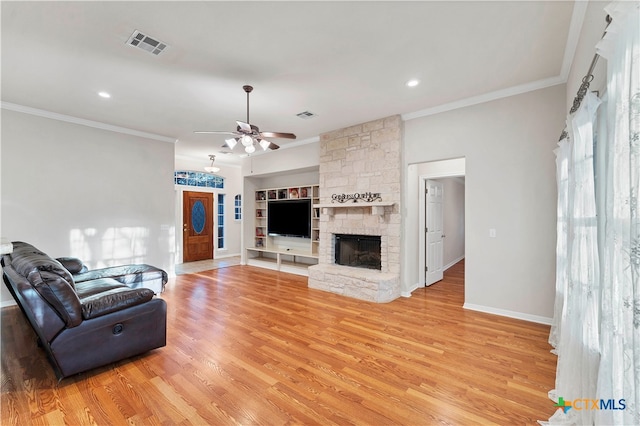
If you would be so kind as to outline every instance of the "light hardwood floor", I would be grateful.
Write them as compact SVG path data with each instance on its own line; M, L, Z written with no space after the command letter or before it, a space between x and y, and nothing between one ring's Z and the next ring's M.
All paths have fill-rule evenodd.
M463 261L447 271L443 281L387 304L373 304L307 288L305 277L240 265L173 278L163 296L168 304L168 345L164 348L58 382L42 351L37 348L33 333L17 307L2 309L1 425L18 424L181 424L307 424L420 425L443 424L532 424L553 414L554 408L546 393L554 384L556 360L547 344L548 326L463 310Z

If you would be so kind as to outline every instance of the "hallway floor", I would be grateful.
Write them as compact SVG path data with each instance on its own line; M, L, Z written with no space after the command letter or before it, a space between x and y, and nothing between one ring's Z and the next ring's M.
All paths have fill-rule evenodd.
M175 274L180 275L193 273L222 268L231 266L240 265L240 256L234 256L217 259L210 259L199 261L184 263L175 265Z

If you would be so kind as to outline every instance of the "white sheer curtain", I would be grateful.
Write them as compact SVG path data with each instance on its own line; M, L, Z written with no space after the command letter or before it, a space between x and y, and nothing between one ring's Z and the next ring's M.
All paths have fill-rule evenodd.
M567 119L568 137L560 142L557 150L558 204L556 298L553 321L549 340L558 356L556 387L549 396L556 401L561 397L566 401L590 399L613 400L615 409L587 409L588 405L563 411L559 409L551 418L549 423L566 424L640 424L640 266L640 215L637 208L640 195L640 1L612 2L605 10L614 19L598 49L598 53L607 59L607 102L600 107L600 101L592 92L586 95L579 110ZM595 160L593 148L595 143L598 147Z
M626 410L596 410L596 424L640 424L640 310L640 214L638 210L638 201L640 197L640 2L622 2L609 5L606 10L613 20L605 38L599 45L598 53L607 59L607 93L608 99L606 111L606 145L604 168L601 173L604 189L604 210L599 216L598 226L604 227L601 267L601 303L600 344L601 358L598 377L596 398L619 400L625 399Z
M558 228L556 309L550 341L555 346L558 357L556 387L551 396L556 402L560 396L567 401L586 398L590 395L595 399L599 356L599 323L598 312L600 281L598 265L596 204L594 174L594 125L600 101L595 94L587 93L579 109L568 120L568 138L563 139L556 150L558 170ZM592 424L593 414L590 410L570 410L566 413L558 411L552 421L567 423Z

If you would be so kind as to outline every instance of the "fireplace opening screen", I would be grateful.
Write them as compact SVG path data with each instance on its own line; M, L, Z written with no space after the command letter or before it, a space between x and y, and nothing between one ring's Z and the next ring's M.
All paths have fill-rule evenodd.
M335 263L339 265L381 270L381 236L337 234L335 236Z

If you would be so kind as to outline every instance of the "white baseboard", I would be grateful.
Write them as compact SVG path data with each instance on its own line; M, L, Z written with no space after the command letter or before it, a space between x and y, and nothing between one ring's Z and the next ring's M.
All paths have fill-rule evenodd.
M407 291L405 291L401 292L401 296L404 297L411 297L412 292L421 287L424 287L424 284L416 283L414 286Z
M242 255L239 253L229 253L231 254L226 254L222 255L220 254L216 256L215 257L216 260L219 259L235 257L239 257Z
M458 258L447 264L448 265L443 266L443 271L447 270L448 269L465 258L465 256L463 255Z
M18 304L14 301L16 300L9 300L5 301L2 301L0 304L0 308L3 308L12 306L16 306Z
M464 309L472 310L506 317L538 323L548 325L552 325L552 318L535 315L512 311L496 308L466 303L463 306Z

